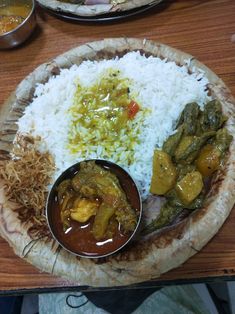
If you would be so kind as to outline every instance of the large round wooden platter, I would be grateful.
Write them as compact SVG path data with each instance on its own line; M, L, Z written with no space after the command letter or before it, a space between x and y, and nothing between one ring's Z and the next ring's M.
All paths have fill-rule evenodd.
M141 282L156 278L167 271L180 265L197 252L216 234L228 216L234 204L235 198L235 142L233 139L227 161L223 169L218 173L214 179L204 208L195 211L188 217L177 223L152 234L146 238L141 237L124 250L118 254L99 260L79 258L69 253L56 244L52 237L32 239L29 235L28 230L30 226L21 222L18 216L17 205L6 199L2 183L0 193L0 232L13 248L15 253L43 271L71 279L81 285L86 285L103 287L118 286ZM165 45L153 41L127 38L118 38L88 43L71 50L40 66L23 80L2 107L0 118L1 137L0 142L0 159L8 158L17 129L16 121L22 116L25 108L32 100L35 88L38 83L47 82L52 75L59 75L60 69L69 68L74 64L78 65L85 60L101 60L121 56L130 51L139 51L147 56L157 56L187 67L189 72L195 71L202 72L209 79L208 89L212 96L220 100L223 107L223 111L229 118L226 125L230 133L235 135L235 122L234 118L235 104L230 92L223 82L209 69L190 55ZM149 209L144 203L144 211Z

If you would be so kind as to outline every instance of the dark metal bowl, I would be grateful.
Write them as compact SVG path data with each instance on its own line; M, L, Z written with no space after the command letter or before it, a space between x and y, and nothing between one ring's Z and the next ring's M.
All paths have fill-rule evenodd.
M1 5L2 9L6 7L9 15L15 15L14 11L11 11L11 5L15 3L18 5L26 5L29 7L29 11L28 15L24 18L23 22L14 29L13 30L3 34L4 35L0 35L0 49L7 49L12 48L21 44L22 43L30 36L34 29L36 25L35 5L35 1L33 0L19 0L15 1L11 0L4 0L2 5L1 3Z
M86 254L86 253L73 250L68 244L66 244L61 233L55 220L58 219L58 213L59 212L55 213L55 208L57 193L57 188L60 183L66 179L72 178L75 174L79 171L81 162L75 164L63 172L57 179L53 185L48 196L46 208L46 213L48 225L51 232L56 241L64 248L71 253L81 257L92 258L99 258L108 256L112 254L116 253L125 247L133 238L136 233L138 228L140 224L142 213L142 203L140 195L137 187L134 181L130 175L121 167L114 163L104 160L94 159L96 160L87 160L84 162L90 161L94 161L98 165L114 174L118 179L120 184L126 195L127 199L133 208L135 208L138 215L138 219L136 228L130 235L125 243L116 249L105 254L101 255L95 254L96 255Z

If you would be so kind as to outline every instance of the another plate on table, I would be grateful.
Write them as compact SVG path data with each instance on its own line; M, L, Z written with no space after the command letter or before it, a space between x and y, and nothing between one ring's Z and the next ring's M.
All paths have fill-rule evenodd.
M59 1L51 1L37 0L38 4L44 9L50 13L60 18L72 21L83 22L105 22L116 21L132 17L149 11L159 5L162 0L157 0L153 1L149 0L141 1L129 1L128 6L127 4L117 5L79 5L74 4L62 3ZM129 3L132 2L132 4Z

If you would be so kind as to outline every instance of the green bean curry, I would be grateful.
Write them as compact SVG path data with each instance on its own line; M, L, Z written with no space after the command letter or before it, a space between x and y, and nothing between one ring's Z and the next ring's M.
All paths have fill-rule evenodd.
M74 251L83 253L87 255L102 255L114 251L123 245L128 239L137 226L137 214L128 201L125 193L121 186L117 177L110 171L96 164L94 161L81 162L79 171L70 179L64 180L57 186L56 207L59 207L59 214L57 218L58 222L62 225L59 232L63 233L63 242Z
M158 149L154 151L153 162L153 170L150 191L153 194L164 196L166 200L157 218L144 228L143 233L147 234L167 225L184 209L192 210L202 208L213 174L220 169L230 145L232 137L224 126L227 119L223 114L220 102L216 100L212 100L207 103L202 111L196 102L187 104L180 117L175 131L164 143L162 149Z

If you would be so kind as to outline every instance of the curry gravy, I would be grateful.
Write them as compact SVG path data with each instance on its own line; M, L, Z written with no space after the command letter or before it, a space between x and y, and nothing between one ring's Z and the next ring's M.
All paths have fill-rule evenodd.
M20 3L16 4L6 5L0 6L0 35L2 35L13 30L21 24L27 17L30 12L31 8L30 5Z
M123 245L124 245L130 236L124 235L121 232L119 228L112 238L105 239L97 241L92 234L92 226L94 218L91 218L88 222L84 223L80 223L76 221L71 220L69 228L65 231L64 231L62 222L60 216L60 211L59 204L55 198L54 209L53 207L55 226L55 231L59 241L72 251L76 252L80 252L82 254L94 257L100 255L104 255L110 252L110 251L114 251Z
M54 236L61 245L73 253L83 256L90 257L102 256L110 254L115 251L124 246L132 236L133 232L126 234L122 232L119 224L116 229L112 236L107 236L100 240L96 240L92 232L92 228L94 220L94 216L84 223L71 219L69 223L69 227L64 228L63 222L61 218L61 209L58 196L57 186L66 179L72 179L79 171L79 164L76 164L68 169L59 177L51 191L48 199L47 210L47 216L49 225ZM112 172L117 177L131 207L135 210L138 222L140 218L141 204L139 193L131 177L120 167L107 161L96 160L96 164ZM105 167L101 164L105 162Z

